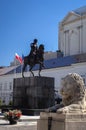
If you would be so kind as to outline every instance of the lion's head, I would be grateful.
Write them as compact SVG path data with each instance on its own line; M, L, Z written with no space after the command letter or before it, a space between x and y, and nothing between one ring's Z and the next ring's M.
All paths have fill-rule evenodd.
M79 101L80 102L83 101L84 97L85 99L85 90L83 78L79 75L75 73L71 73L67 75L67 76L63 78L61 82L62 86L61 90L60 90L62 97L63 104L66 106L72 104L76 103L77 105Z

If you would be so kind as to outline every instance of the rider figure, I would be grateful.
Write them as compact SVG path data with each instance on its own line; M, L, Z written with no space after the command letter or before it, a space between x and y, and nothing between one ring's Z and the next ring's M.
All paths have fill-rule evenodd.
M38 48L37 45L38 40L36 39L34 39L33 43L30 44L31 49L30 53L30 57L31 55L33 59L36 60L36 56Z

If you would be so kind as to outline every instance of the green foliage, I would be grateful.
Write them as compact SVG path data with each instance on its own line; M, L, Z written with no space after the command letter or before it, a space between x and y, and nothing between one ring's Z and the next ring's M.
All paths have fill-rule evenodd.
M0 106L2 106L2 100L0 98Z
M9 105L12 106L13 104L12 99L10 102L9 100Z

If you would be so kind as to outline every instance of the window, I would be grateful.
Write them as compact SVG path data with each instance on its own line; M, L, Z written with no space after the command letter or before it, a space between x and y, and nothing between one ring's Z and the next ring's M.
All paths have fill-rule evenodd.
M0 90L2 90L2 83L0 83Z
M5 82L4 85L4 90L7 90L7 82Z
M12 82L10 82L9 85L9 89L12 90Z

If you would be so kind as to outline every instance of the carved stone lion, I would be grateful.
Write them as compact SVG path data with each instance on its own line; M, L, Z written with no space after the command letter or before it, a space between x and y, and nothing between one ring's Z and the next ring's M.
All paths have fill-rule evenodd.
M82 112L86 112L86 92L84 83L83 78L79 75L75 73L71 73L69 74L65 77L63 78L61 82L62 86L62 87L60 91L62 96L62 102L64 106L64 107L57 110L57 113L71 113Z

